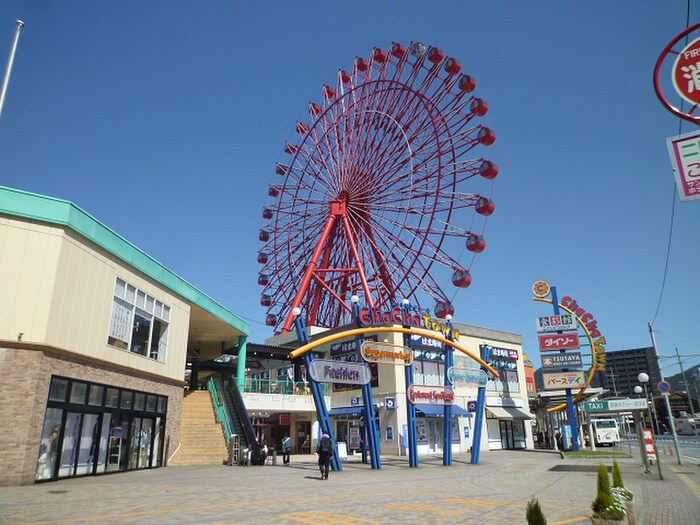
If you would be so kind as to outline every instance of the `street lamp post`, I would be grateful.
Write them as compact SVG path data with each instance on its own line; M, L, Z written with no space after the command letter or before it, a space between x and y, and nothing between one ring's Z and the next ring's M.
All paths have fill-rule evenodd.
M651 412L649 406L649 401L647 395L647 388L646 384L649 380L649 375L643 372L638 375L638 379L643 386L644 391L645 401L647 404L647 409L649 413L650 421L651 419ZM653 437L653 429L652 432L652 439L654 451L656 458L659 478L663 480L663 476L662 474L660 456L657 449L656 441ZM657 434L658 432L658 419L657 421ZM653 397L652 400L653 403Z
M640 419L640 414L638 410L635 410L633 413L634 421L637 432L640 450L640 452L645 470L645 473L649 473L649 468L645 448L643 437L643 431ZM643 391L642 387L637 384L634 388L634 392L639 395L641 395Z

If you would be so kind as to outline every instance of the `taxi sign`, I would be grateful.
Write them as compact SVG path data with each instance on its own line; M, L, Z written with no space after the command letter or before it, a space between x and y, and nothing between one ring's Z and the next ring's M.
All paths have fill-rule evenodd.
M644 399L618 399L616 400L592 401L583 403L582 405L585 412L616 412L647 409L647 401Z

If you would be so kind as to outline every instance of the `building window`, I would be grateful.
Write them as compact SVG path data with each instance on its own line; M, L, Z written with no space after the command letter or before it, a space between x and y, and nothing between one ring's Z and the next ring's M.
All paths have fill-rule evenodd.
M170 318L170 307L158 300L117 277L115 287L112 313L108 338L108 344L117 348L139 354L154 360L165 362Z

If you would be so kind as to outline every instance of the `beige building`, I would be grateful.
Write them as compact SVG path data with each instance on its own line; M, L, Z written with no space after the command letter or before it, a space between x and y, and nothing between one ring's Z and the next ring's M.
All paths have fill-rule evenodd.
M197 357L211 359L233 345L244 345L249 329L247 323L70 202L8 188L0 187L0 390L0 425L4 432L0 449L0 485L17 485L43 480L163 466L180 444L180 424L188 350L192 353L195 340Z

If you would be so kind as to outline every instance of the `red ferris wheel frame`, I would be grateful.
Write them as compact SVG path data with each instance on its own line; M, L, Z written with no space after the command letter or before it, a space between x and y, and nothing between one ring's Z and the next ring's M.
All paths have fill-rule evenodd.
M670 112L687 121L700 125L700 115L692 115L698 107L698 104L693 105L686 113L672 104L664 93L662 88L660 75L662 66L665 60L672 55L679 55L681 51L673 49L678 43L688 35L700 28L700 22L681 32L664 48L655 65L653 77L655 92L660 101Z
M434 301L436 318L453 313L449 295L438 281L452 272L451 285L463 289L471 284L470 264L448 254L465 248L470 257L484 250L483 223L496 207L487 195L499 168L477 153L494 142L496 134L478 121L488 112L488 105L474 93L476 81L460 71L462 65L436 48L413 43L408 49L394 42L388 51L375 47L369 60L357 57L350 73L340 69L336 86L324 86L322 104L309 103L310 122L296 122L297 141L284 143L287 157L274 169L282 182L270 185L268 195L276 200L263 209L263 218L269 221L258 237L265 244L258 253L258 262L263 265L257 282L264 287L260 304L269 309L265 323L284 333L291 329L296 308L304 312L307 324L334 327L351 318L350 295L357 295L367 306L381 308L406 298L419 307L418 290Z

